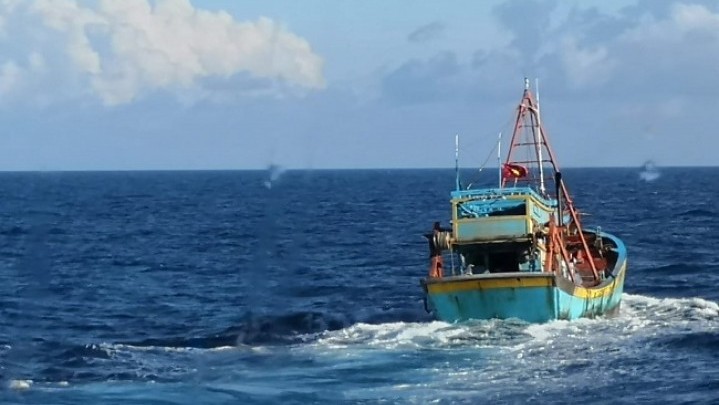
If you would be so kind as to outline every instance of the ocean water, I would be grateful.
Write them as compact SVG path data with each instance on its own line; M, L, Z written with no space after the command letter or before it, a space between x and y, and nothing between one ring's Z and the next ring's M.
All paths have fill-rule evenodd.
M511 403L535 401L554 403L718 403L719 394L719 168L663 168L655 181L641 181L638 169L567 169L564 177L587 226L598 226L623 238L629 250L629 267L621 311L616 317L532 325L508 319L451 324L435 321L424 311L419 278L425 276L427 252L423 235L436 219L448 224L448 194L454 183L452 170L211 172L0 173L0 404L197 404L390 403ZM491 181L495 174L466 171L463 177L482 183Z

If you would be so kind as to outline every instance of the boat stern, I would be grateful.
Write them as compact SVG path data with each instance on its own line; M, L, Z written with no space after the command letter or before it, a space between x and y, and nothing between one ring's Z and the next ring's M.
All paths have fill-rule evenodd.
M455 322L473 319L488 319L497 318L502 319L515 318L534 323L545 322L558 317L555 275L543 273L499 273L455 276L438 279L422 279L422 285L426 292L427 307L438 319L448 322Z

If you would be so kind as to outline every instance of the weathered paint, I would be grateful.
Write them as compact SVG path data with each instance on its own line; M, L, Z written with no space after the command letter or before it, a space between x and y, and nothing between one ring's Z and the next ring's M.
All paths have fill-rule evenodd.
M556 319L575 319L583 317L592 317L612 312L620 306L627 263L625 245L616 237L603 233L602 236L608 237L614 241L618 256L612 275L598 286L590 288L578 286L552 273L506 273L448 277L436 280L427 280L425 284L429 306L433 311L438 319L449 322L465 321L469 319L516 318L531 322L543 322Z
M465 321L470 319L513 318L523 319L529 322L544 322L556 318L553 308L554 292L552 287L526 287L521 289L515 288L508 288L485 290L464 291L446 294L430 295L431 299L430 305L434 310L439 319L449 322Z
M609 285L597 291L591 289L579 288L575 288L573 292L569 293L561 288L557 288L556 303L558 313L557 318L570 320L585 317L592 317L611 312L620 306L623 289L626 266L626 261L619 272L618 276L611 281Z
M507 188L499 190L476 190L456 191L451 194L453 233L454 240L460 243L483 241L526 238L533 233L535 224L543 224L549 221L550 215L556 207L556 201L543 198L530 188L522 187L518 188ZM524 215L510 215L496 216L480 215L484 212L488 213L524 204L526 211ZM460 206L469 206L468 210L474 212L478 216L468 217L460 215Z
M464 276L463 280L461 275L458 280L446 283L434 283L428 285L428 292L433 294L446 293L451 293L467 291L478 291L490 289L507 289L537 287L550 287L554 286L554 277L551 275L544 275L528 277L521 275L514 275L518 273L511 273L511 277L491 278L482 275L470 276Z
M451 199L494 199L498 196L503 196L507 198L510 198L514 196L523 196L529 194L538 200L551 201L541 197L532 187L505 187L501 188L484 188L478 189L456 190L451 192Z

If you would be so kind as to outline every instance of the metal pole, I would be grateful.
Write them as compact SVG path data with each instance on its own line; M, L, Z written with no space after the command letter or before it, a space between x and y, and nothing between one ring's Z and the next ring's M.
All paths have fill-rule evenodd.
M502 133L500 130L498 138L497 154L498 170L498 186L500 190L502 187L502 174L501 153L501 143Z
M535 144L537 151L539 175L540 179L540 190L542 194L545 194L545 190L543 170L543 164L542 149L543 139L541 121L540 107L539 100L539 83L538 79L535 79L536 93L536 100L537 104L536 108L537 120L537 130L535 140Z
M460 191L459 167L458 161L459 155L459 136L457 133L455 136L455 163L456 185L456 191Z

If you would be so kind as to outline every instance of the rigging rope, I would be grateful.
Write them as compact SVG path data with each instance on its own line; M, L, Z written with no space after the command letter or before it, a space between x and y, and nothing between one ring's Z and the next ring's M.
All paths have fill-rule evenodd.
M499 145L500 144L496 143L492 149L488 154L486 158L480 166L477 173L478 174L482 172L496 151ZM511 125L515 118L515 113L513 112L505 123L500 126L500 130L495 132L495 134L500 133L509 133L504 131ZM474 182L474 181L469 183L466 189L469 189ZM489 137L489 135L486 136Z

